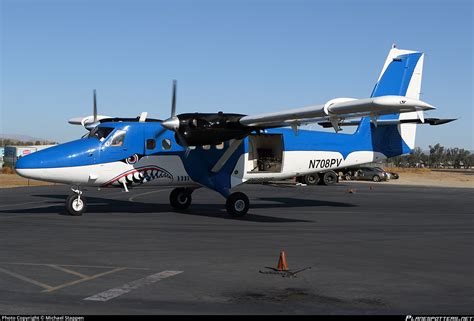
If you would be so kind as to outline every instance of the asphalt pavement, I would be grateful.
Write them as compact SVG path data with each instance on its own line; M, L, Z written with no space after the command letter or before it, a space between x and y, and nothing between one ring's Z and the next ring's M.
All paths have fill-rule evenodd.
M193 192L193 205L184 212L174 212L167 201L171 188L133 189L128 194L118 189L87 190L88 211L81 217L67 216L63 202L70 192L65 185L0 189L0 314L224 314L364 314L368 313L425 314L472 314L474 305L474 230L473 189L396 186L389 183L373 183L342 182L335 186L245 185L238 189L250 196L251 208L246 218L233 219L226 214L223 197L212 191L202 188ZM285 251L290 270L309 268L291 277L259 273L267 267L276 267L281 250Z

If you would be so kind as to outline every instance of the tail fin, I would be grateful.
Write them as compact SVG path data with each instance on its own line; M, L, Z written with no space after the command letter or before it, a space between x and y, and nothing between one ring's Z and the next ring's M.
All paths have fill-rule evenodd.
M376 97L388 95L394 95L405 96L411 98L419 99L421 90L421 86L423 63L423 53L415 51L397 49L396 47L392 47L389 53L377 82L372 92L371 97Z
M372 91L371 97L376 97L388 95L396 95L419 99L421 91L421 86L424 56L422 52L398 49L393 45L388 55L379 77ZM384 127L394 127L377 130L372 130L373 141L379 142L374 148L383 150L385 154L389 157L410 152L415 147L416 124L410 123L404 123L399 125L383 126ZM423 111L418 112L414 112L381 116L380 119L415 119L420 118L423 122ZM394 135L393 129L396 127L399 135ZM369 122L365 121L360 123L368 126ZM396 136L399 136L399 142L396 141ZM398 148L390 148L390 144ZM383 141L388 139L391 141ZM384 145L382 149L381 143Z

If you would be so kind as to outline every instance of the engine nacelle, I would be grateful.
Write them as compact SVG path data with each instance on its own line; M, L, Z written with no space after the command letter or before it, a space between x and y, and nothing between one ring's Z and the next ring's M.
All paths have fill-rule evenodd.
M188 146L192 146L215 145L231 139L241 139L248 135L253 130L239 123L239 119L246 115L238 114L231 114L219 112L220 113L193 113L181 114L176 117L179 119L179 126L177 130ZM180 144L182 144L177 134L176 140Z
M331 113L331 107L336 106L337 106L337 104L353 101L357 100L358 99L350 98L336 98L329 100L324 106L324 113L325 111L326 115L330 115Z

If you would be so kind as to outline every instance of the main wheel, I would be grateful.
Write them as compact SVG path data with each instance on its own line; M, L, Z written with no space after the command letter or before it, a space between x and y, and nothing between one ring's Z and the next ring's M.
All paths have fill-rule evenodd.
M316 185L320 181L320 177L316 174L309 174L304 176L304 183L306 183L308 185Z
M191 193L187 190L184 188L175 188L170 194L169 200L172 207L179 210L183 210L189 207L192 201Z
M323 185L332 185L336 183L337 181L337 175L335 172L331 171L322 174L321 183Z
M66 210L70 215L75 216L81 216L85 211L87 206L85 197L80 197L80 196L76 194L71 194L66 200L65 207L66 205Z
M249 207L249 200L247 196L243 193L239 192L234 192L236 193L233 193L227 198L226 205L227 212L232 216L235 217L241 217L245 215L248 211Z
M372 179L374 182L380 182L381 178L380 180L380 176L376 175L374 175Z

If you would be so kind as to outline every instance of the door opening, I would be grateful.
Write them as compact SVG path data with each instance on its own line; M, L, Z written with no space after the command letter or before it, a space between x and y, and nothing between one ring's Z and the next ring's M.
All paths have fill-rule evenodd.
M248 160L252 162L250 173L265 172L281 172L282 168L283 154L283 134L252 134L247 137L249 137L249 152Z

